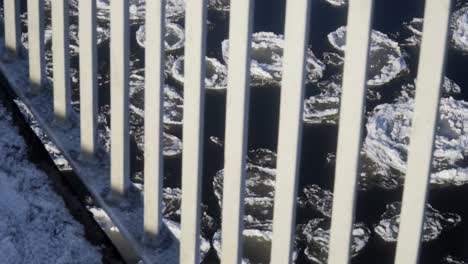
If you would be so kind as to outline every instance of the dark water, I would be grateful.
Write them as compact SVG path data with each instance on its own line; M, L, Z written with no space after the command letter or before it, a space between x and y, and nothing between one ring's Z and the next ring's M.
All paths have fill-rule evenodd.
M334 126L315 126L305 125L302 142L302 152L299 189L307 184L316 184L325 189L332 190L334 168L326 163L327 154L336 151L336 139L338 128ZM213 191L212 181L216 172L223 168L223 149L209 141L209 136L215 136L224 140L225 108L226 92L207 90L206 94L203 196L203 202L208 205L210 212L220 224L220 214ZM257 148L267 148L275 151L277 147L279 104L280 100L280 87L253 87L251 93L248 141L249 150ZM389 35L394 39L399 39L397 32L401 31L403 22L409 21L415 17L423 17L424 0L376 0L373 28ZM318 58L322 57L323 52L334 51L327 41L327 34L346 24L346 8L335 8L320 0L312 0L312 9L310 25L310 43L314 52ZM421 263L440 263L443 256L450 254L468 260L468 223L464 220L459 226L449 230L445 230L439 238L432 242L423 244ZM394 191L371 190L358 192L356 222L364 222L371 230L379 220L387 204L401 199L401 189ZM255 0L254 32L269 31L279 34L284 34L285 0ZM428 198L433 207L444 212L458 213L463 220L468 219L468 187L432 189ZM229 19L228 14L209 12L208 18L210 22L207 45L207 56L216 58L222 61L221 50L221 41L228 38ZM385 242L373 232L369 242L361 254L353 259L352 263L393 263L395 244ZM462 87L462 94L456 98L468 100L468 79L467 75L468 57L451 49L448 53L446 75ZM414 79L417 71L417 50L407 50L410 56L407 61L410 65L411 73L406 79L391 83L383 88L383 98L379 103L391 102L402 82ZM180 173L181 157L165 159L165 187L180 187L181 179ZM99 70L102 75L108 75L109 67L109 47L107 42L99 48ZM131 33L132 58L140 58L139 68L144 66L144 50L137 45L134 35L139 26L131 26ZM143 170L142 158L136 159L142 154L132 143L132 169L134 172ZM100 89L99 105L109 105L110 89L108 85L102 85ZM218 263L215 251L212 249L205 263ZM297 223L304 223L308 221L307 213L298 212ZM182 138L181 128L170 128L170 133ZM78 68L78 56L72 59L72 67ZM297 263L309 263L301 253ZM306 88L306 95L313 94L314 86ZM73 98L78 101L78 91L74 89ZM367 109L370 110L376 105L368 102ZM77 23L77 18L71 18L71 23ZM183 20L178 23L183 25Z

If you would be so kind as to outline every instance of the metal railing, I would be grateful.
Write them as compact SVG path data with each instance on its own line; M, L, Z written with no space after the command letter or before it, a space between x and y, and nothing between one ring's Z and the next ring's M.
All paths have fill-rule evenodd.
M424 26L418 73L415 109L401 216L400 229L395 262L400 264L417 263L425 208L441 84L444 68L451 0L426 0ZM342 97L341 104L330 247L329 263L348 263L350 258L350 245L356 195L356 186L359 170L368 59L374 0L350 0ZM282 83L281 100L277 171L271 257L271 263L291 263L294 236L295 214L302 131L302 114L304 89L305 55L308 43L309 21L311 5L310 0L288 0L286 8L284 70ZM243 200L250 85L250 47L253 19L253 0L232 0L231 7L229 39L231 49L227 95L225 150L225 171L222 218L222 263L240 263L242 254ZM190 68L186 73L183 129L182 190L180 256L180 263L199 263L203 128L207 0L189 0L186 4L185 69ZM155 1L147 0L146 5L146 62L146 78L145 101L154 103L145 105L145 154L144 237L148 240L157 240L162 226L162 193L163 165L162 158L165 10L165 0ZM129 51L128 0L111 0L111 7L111 111L111 151L110 186L112 199L116 201L124 199L130 181L129 154ZM97 83L96 20L96 1L79 1L80 57L81 153L92 160L96 151ZM68 0L52 0L54 113L57 121L65 122L70 116L70 84L68 38ZM28 0L29 38L29 73L31 89L36 94L41 94L45 79L44 48L44 3L40 0ZM9 57L19 55L19 0L5 0L5 51Z

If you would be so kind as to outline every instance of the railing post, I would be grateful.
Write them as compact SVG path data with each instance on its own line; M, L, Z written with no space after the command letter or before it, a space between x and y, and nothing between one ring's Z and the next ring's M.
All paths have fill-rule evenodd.
M86 158L92 158L96 152L97 110L97 99L98 95L97 90L97 48L96 25L96 1L79 1L79 38L80 90L80 115L81 121L80 125L81 131L81 153Z
M270 264L291 263L293 241L295 225L297 186L300 163L300 158L302 137L304 86L306 52L308 48L309 36L310 0L295 0L287 2L286 11L285 38L283 69L280 110L280 122L278 142L277 174L275 185L275 192L273 234Z
M4 20L5 44L5 48L6 56L19 56L21 48L20 33L21 35L20 28L20 0L9 0L4 2Z
M162 204L163 162L163 119L164 79L165 17L165 0L149 1L146 4L146 33L145 56L145 118L145 148L144 171L145 175L144 206L144 221L145 239L148 241L155 241L160 230L162 217Z
M185 60L184 105L183 140L182 175L181 233L180 252L180 263L189 263L198 264L200 261L200 209L201 197L203 150L204 107L205 85L205 75L206 61L205 57L206 49L206 11L207 0L191 0L186 2L186 19L185 23L186 31Z
M416 94L409 151L407 173L406 173L400 221L399 233L395 260L396 264L418 263L419 257L419 249L423 227L429 181L431 173L434 139L437 129L439 103L442 80L444 73L451 6L452 0L426 0L424 22L416 88Z
M28 40L29 62L29 73L31 88L31 92L34 94L38 94L43 86L45 79L45 59L44 36L44 0L28 0L27 4L28 12Z
M69 45L69 0L52 0L52 41L53 63L54 110L56 120L60 123L64 123L68 118L70 113L71 97L70 99L71 91L70 66Z
M251 41L253 18L253 1L249 0L238 0L231 3L229 38L229 53L227 98L226 109L225 148L225 157L223 186L222 211L222 252L221 261L223 264L232 263L240 263L242 256L242 244L244 205L245 179L245 165L247 146L247 136L249 115L251 48Z
M345 59L343 83L343 91L341 99L336 169L335 176L334 193L328 263L333 264L340 264L349 263L352 230L355 205L357 178L359 174L359 170L362 130L364 118L365 95L367 78L368 56L371 32L373 5L373 0L350 0L349 5L345 55Z
M128 22L129 14L129 0L112 0L110 6L110 25L111 29L110 54L111 96L111 193L112 199L117 200L123 197L127 188L130 184L129 151L130 153L129 142L129 42L129 26Z

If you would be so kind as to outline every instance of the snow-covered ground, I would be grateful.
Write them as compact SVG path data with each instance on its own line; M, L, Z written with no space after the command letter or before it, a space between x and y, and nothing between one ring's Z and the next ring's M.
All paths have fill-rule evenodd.
M0 262L11 264L34 263L101 263L101 254L99 248L92 245L85 239L83 227L68 212L62 199L54 192L47 175L28 160L27 146L22 137L18 135L18 130L13 125L11 116L4 107L0 105L0 231Z

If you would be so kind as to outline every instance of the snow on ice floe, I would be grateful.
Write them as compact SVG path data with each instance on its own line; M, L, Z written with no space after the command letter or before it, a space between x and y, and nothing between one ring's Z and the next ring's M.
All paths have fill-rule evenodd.
M322 218L311 219L307 224L298 225L297 230L297 239L307 245L304 251L304 253L309 260L313 263L323 264L327 263L329 250L328 246L330 237L330 232L329 228L331 220ZM351 243L351 256L354 257L358 255L364 248L367 244L371 235L371 231L362 223L353 224Z
M376 186L386 189L394 189L402 185L406 169L406 161L408 153L408 146L410 139L411 121L414 104L413 98L408 100L391 104L383 104L376 107L369 117L367 124L367 135L364 141L363 150L361 188ZM468 154L468 102L454 99L450 97L441 99L440 106L440 119L435 139L433 167L430 181L432 185L441 186L459 186L468 183L468 167L466 162Z
M451 27L451 31L452 37L451 35L452 44L455 48L463 51L468 53L468 4L466 4L457 11L455 11L452 15L450 28Z
M369 71L368 75L372 77L367 82L369 86L378 86L386 84L408 71L408 66L404 58L404 56L397 42L393 41L386 34L372 29L369 62ZM342 52L345 51L346 26L342 26L335 31L328 34L328 40L333 47Z
M275 34L271 32L259 32L252 35L251 68L251 83L256 86L268 84L277 84L281 81L283 60L284 36ZM306 69L306 82L315 82L322 78L325 68L325 64L318 59L314 54L311 49L307 49ZM228 64L229 56L229 39L222 41L222 53L225 63Z
M206 57L206 72L205 85L207 89L218 90L222 90L227 88L227 67L216 59L212 58ZM175 79L179 84L184 85L184 56L181 56L172 60L168 60L168 65L170 69L170 73L171 77Z
M63 201L54 191L48 176L35 165L28 160L28 150L25 142L19 135L19 131L13 126L12 117L3 106L0 106L0 126L2 133L0 139L0 205L1 209L0 218L0 258L3 263L15 264L30 263L101 263L102 257L99 248L93 246L85 238L84 228L70 214Z
M432 241L438 238L444 230L451 228L457 225L461 222L461 218L459 215L450 213L441 213L428 204L425 213L424 223L423 226L422 241L427 242ZM386 211L382 214L381 219L374 229L375 233L381 237L384 240L388 242L397 242L400 220L401 202L394 202L386 206Z
M348 0L323 0L333 6L338 7L342 7L347 5L348 4Z
M176 24L172 23L166 23L165 44L165 51L173 51L178 50L183 48L185 43L185 34L184 29L180 26ZM136 33L136 39L139 46L145 48L146 35L145 30L145 25L141 25Z

